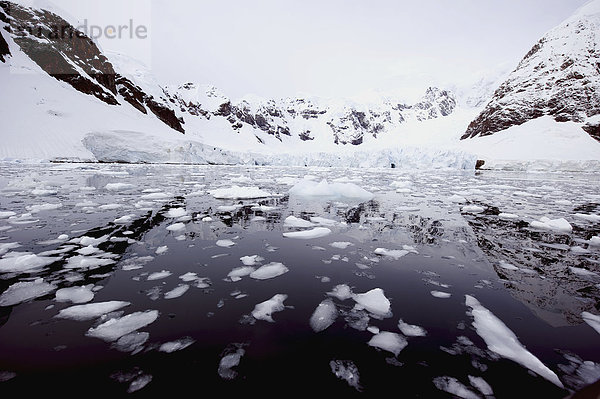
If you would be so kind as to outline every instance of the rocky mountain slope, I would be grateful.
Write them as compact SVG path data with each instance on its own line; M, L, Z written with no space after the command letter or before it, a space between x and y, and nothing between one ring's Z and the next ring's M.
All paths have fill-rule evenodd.
M575 14L550 31L536 43L506 80L495 92L492 99L481 113L468 127L461 139L489 135L543 116L551 116L557 122L573 121L584 124L583 129L600 141L599 121L593 117L600 114L600 1L593 1L580 8Z

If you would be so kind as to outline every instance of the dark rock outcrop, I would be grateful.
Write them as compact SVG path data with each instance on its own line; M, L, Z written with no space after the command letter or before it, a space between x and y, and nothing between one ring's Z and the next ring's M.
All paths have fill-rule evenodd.
M4 38L2 33L0 31L0 61L4 63L5 61L6 63L6 58L11 55L10 50L8 44Z

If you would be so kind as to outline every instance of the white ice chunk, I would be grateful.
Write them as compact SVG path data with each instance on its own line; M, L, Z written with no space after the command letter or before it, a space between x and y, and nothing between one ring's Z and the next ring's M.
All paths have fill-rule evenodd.
M241 280L242 277L247 276L254 272L256 268L249 266L246 266L242 267L235 268L228 274L228 278L232 281L235 282Z
M72 306L61 310L55 317L82 321L95 319L101 316L118 310L130 305L130 302L120 301L110 301L106 302L103 302Z
M92 257L78 255L70 258L68 260L64 267L67 269L92 269L113 264L116 262L111 259L104 259Z
M448 196L448 201L455 203L466 203L467 201L464 197L456 194L453 195L449 197Z
M165 292L164 298L167 299L172 299L180 297L187 292L190 287L186 284L182 284L177 287L166 293Z
M262 266L254 271L248 276L255 279L262 280L274 278L284 274L290 270L286 266L281 263L276 262L272 262L272 263Z
M60 257L49 257L26 253L21 253L17 254L9 253L0 260L0 273L14 273L31 271L37 269L39 269L60 260Z
M156 310L147 310L149 311L137 312L118 318L111 319L103 323L96 327L90 328L86 333L87 336L98 338L108 342L115 341L124 335L131 333L154 322L158 317L160 313Z
M408 344L407 340L399 334L391 332L382 331L372 337L368 343L368 345L385 350L392 353L396 356L400 355L399 354Z
M153 200L157 201L166 200L170 198L170 195L162 192L154 192L156 193L152 193L146 194L141 196L141 199L146 200Z
M321 217L312 217L310 218L311 222L312 222L316 224L328 226L333 226L339 223L338 221Z
M354 244L350 242L335 242L328 244L332 247L340 249L345 249L350 246L353 246Z
M312 227L315 225L309 221L293 216L288 216L284 221L284 225L287 227L294 227L303 228Z
M62 204L61 204L43 203L45 204L41 204L29 206L26 207L27 211L28 211L33 214L34 213L38 213L44 211L54 210L62 208Z
M357 303L361 308L365 309L369 312L376 315L384 317L390 315L391 304L389 300L385 295L383 290L380 288L376 288L365 293L359 294L354 294L352 297Z
M326 299L319 304L313 313L310 319L310 324L312 328L315 332L319 332L324 330L334 323L334 322L337 317L337 309L334 303L331 299Z
M600 215L576 213L573 216L579 219L585 220L591 222L596 223L600 222Z
M493 395L493 391L490 385L482 378L469 375L468 377L470 382L472 386L478 389L484 396L488 397Z
M245 355L245 350L239 347L236 352L227 354L228 355L223 356L219 363L218 372L220 377L226 380L231 380L237 377L237 372L232 369L240 364L241 358Z
M580 313L583 319L586 323L600 334L600 316L587 312L583 311L585 312Z
M236 244L232 240L226 239L222 240L218 240L216 243L217 246L222 247L228 248L233 246Z
M14 216L16 216L16 212L10 211L0 211L0 219L5 219Z
M536 221L530 222L530 227L543 230L551 230L561 232L568 233L572 232L572 226L568 221L563 218L555 219L552 220L547 217L541 217L540 221Z
M273 195L268 192L262 190L258 187L242 187L235 185L233 187L227 188L221 188L209 191L209 194L218 199L250 199L270 197Z
M195 340L189 337L185 337L175 341L164 343L159 347L159 351L163 352L170 353L184 349L195 343Z
M184 223L179 222L168 226L167 226L166 230L174 232L184 230L186 226Z
M304 231L294 232L283 233L283 236L287 238L302 239L314 239L324 237L332 233L330 229L322 227L318 227L313 229Z
M168 246L160 246L156 249L155 253L158 255L161 255L167 252L168 250Z
M151 273L147 278L148 281L153 281L163 279L168 277L172 275L172 272L165 270L161 270L163 271Z
M477 332L487 344L488 349L503 357L507 358L516 362L533 371L563 389L563 385L554 372L547 367L521 344L515 334L499 319L487 309L481 305L477 299L469 295L466 295L466 305L472 309L471 313L474 319L473 324Z
M434 378L433 383L438 389L460 398L469 399L479 399L479 396L470 390L464 385L455 378L446 376L442 377L438 377Z
M600 276L596 273L583 268L581 268L570 266L569 269L572 273L582 276L593 277L597 277Z
M7 253L9 250L14 249L21 247L21 244L17 243L0 243L0 256L1 256Z
M359 383L360 377L358 369L356 365L352 361L344 360L332 360L330 363L331 370L337 377L346 381L350 387L354 387L358 391L363 390Z
M433 291L430 292L432 296L436 297L437 298L446 299L451 297L451 294L446 292L433 290L435 291Z
M274 322L271 314L286 309L283 302L289 297L284 294L277 294L270 299L264 302L257 304L252 312L252 316L256 319L260 320L264 320L270 322Z
M10 306L14 305L49 294L54 291L57 287L54 285L44 282L41 278L34 281L22 282L18 282L8 287L9 288L0 295L0 306Z
M503 219L514 220L519 218L520 217L516 214L508 213L500 213L498 216L498 217Z
M105 186L106 190L113 191L122 191L134 188L135 187L133 184L123 183L110 183Z
M600 236L593 236L589 241L589 245L596 246L600 246Z
M486 210L482 207L477 205L467 205L462 207L462 211L468 213L481 213L485 211Z
M187 214L187 212L185 208L173 208L169 209L165 216L168 218L177 218L188 215Z
M246 266L253 266L259 263L265 259L257 255L253 255L251 256L245 256L240 258L241 262Z
M330 297L331 296L335 297L341 300L344 300L352 298L353 294L350 287L348 285L344 284L340 284L340 285L335 286L332 291L327 293Z
M398 326L401 332L406 336L426 336L427 333L425 329L419 326L409 324L400 319L398 323Z
M391 257L395 259L398 259L406 255L411 252L405 249L401 250L391 250L384 248L379 248L375 249L374 253L378 255L383 256Z
M295 185L289 190L289 194L294 196L307 197L338 198L348 198L362 200L366 201L371 200L375 195L352 183L328 183L326 179L318 183L308 179L303 179Z
M514 271L519 270L519 268L505 261L501 260L499 264L500 267L504 269Z
M92 291L93 285L89 285L85 286L64 288L57 290L56 294L56 300L59 302L69 302L81 304L82 303L86 303L90 301L94 298L94 292Z

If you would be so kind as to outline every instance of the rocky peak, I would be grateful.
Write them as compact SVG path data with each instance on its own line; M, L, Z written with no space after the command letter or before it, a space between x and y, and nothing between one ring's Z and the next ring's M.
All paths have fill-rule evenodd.
M550 115L558 122L572 121L583 122L588 118L600 113L600 1L594 1L584 6L570 18L549 32L534 45L507 79L496 91L491 100L482 112L469 126L462 139L488 135L542 116Z

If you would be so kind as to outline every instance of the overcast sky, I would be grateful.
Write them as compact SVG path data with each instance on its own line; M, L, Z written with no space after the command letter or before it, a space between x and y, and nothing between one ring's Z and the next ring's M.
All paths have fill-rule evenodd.
M439 85L466 82L484 73L492 74L499 68L513 68L543 34L566 18L588 0L247 0L208 1L181 0L19 0L19 2L53 6L63 10L80 23L87 19L89 26L128 25L131 19L134 27L143 26L148 29L147 38L125 36L120 39L99 38L103 49L127 53L145 62L153 70L159 81L169 84L177 84L190 81L213 84L232 97L254 94L267 97L284 97L304 93L327 97L350 97L368 93L413 96L432 84Z

